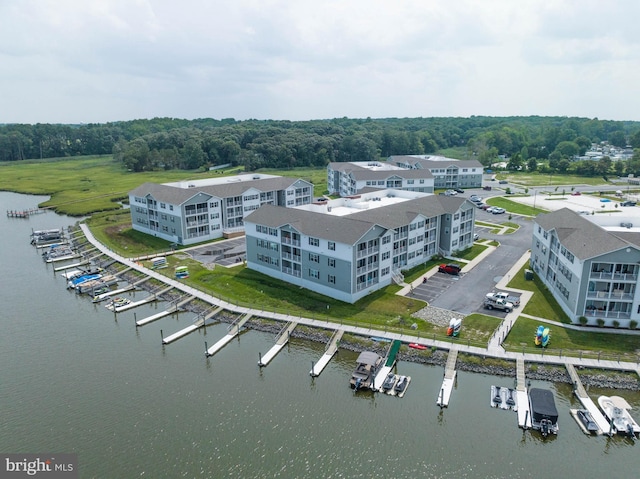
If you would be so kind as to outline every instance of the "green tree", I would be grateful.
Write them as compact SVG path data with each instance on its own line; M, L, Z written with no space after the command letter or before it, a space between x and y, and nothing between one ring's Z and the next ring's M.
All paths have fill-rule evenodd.
M575 142L571 141L562 141L557 145L556 150L565 158L571 158L577 155L579 151L579 147Z
M529 158L527 162L527 169L530 171L536 171L538 166L538 163L537 158L533 157L531 158Z
M619 130L617 130L609 134L609 142L613 145L621 148L625 147L627 143L625 135L623 131Z

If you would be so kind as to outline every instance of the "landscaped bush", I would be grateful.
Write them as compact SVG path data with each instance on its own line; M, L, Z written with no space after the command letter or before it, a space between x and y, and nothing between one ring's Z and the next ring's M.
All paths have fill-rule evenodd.
M597 324L599 327L603 327L605 323L605 320L601 318L598 318L597 320Z
M633 321L630 321L630 329L634 330L635 329L637 328L638 324L639 323L635 320L631 320Z
M588 321L588 318L584 316L580 316L579 319L580 324L584 326L587 325Z
M616 320L614 320L613 323L613 327L617 329L618 328L620 327L620 322Z

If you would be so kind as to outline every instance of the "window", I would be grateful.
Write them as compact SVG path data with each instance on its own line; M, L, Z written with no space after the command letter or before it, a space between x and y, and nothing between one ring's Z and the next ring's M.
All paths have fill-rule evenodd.
M388 260L390 257L390 252L388 251L382 254L381 258L384 262L384 260Z
M170 212L171 210L172 212L174 208L173 205L169 205Z
M336 282L336 276L334 275L328 275L328 283L333 284L337 283Z
M335 242L329 241L328 244L328 249L332 251L335 251L336 245L335 247Z
M309 237L308 241L310 246L313 246L318 247L319 245L319 239L317 238Z
M328 258L328 266L331 267L335 267L335 259L333 258Z
M310 253L309 254L309 261L319 263L319 256L318 254Z
M166 204L164 203L160 203L161 210L162 209L166 209Z
M391 236L389 235L383 237L382 242L383 246L385 244L389 244L391 241Z
M314 269L309 269L309 276L312 278L319 279L319 271Z

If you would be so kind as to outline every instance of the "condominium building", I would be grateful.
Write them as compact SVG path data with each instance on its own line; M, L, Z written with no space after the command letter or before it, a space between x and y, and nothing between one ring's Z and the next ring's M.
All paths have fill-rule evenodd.
M377 189L386 189L391 188L430 193L434 192L434 180L432 174L427 170L412 170L385 162L371 161L369 162L332 162L327 167L327 181L329 194L344 196L349 196Z
M270 276L346 302L352 303L372 292L402 279L401 271L426 262L436 254L449 255L472 245L475 214L474 206L465 199L400 190L389 189L288 209L272 205L265 205L245 218L246 256L248 267Z
M426 155L409 155L405 156L392 156L387 159L388 163L404 168L412 170L428 170L433 176L434 188L438 189L461 188L477 188L482 186L483 165L478 160L456 160L440 156Z
M640 219L613 215L581 215L567 208L537 216L535 220L531 254L531 267L552 293L564 311L574 323L578 323L583 316L587 318L588 324L627 327L640 319L640 295L638 284L640 273Z
M285 209L303 205L310 204L313 198L313 185L306 180L260 174L227 177L204 179L163 184L145 183L129 192L129 197L132 225L133 229L145 233L182 245L187 245L199 242L238 235L244 232L244 218L263 205L276 205Z

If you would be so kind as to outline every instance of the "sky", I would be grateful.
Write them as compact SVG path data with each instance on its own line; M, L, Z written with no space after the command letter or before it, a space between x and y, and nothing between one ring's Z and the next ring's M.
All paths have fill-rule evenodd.
M307 120L335 118L514 116L571 116L616 120L640 120L640 36L638 32L639 0L91 0L0 0L0 123L97 123L155 117Z

